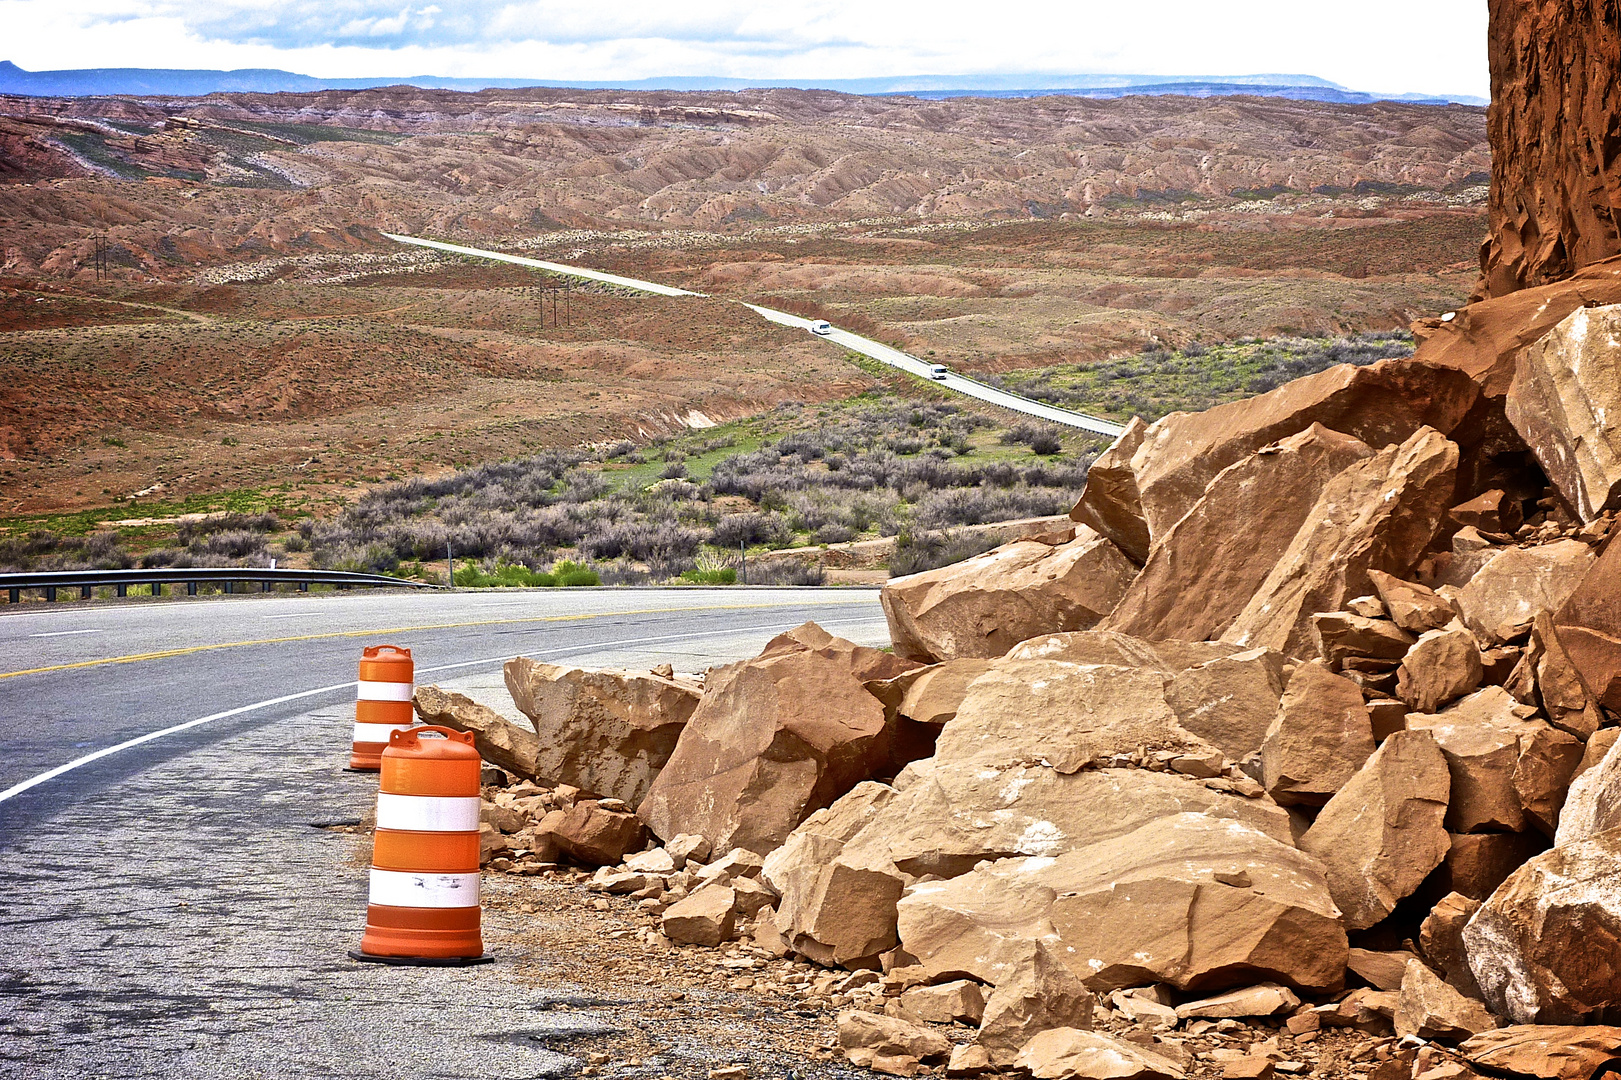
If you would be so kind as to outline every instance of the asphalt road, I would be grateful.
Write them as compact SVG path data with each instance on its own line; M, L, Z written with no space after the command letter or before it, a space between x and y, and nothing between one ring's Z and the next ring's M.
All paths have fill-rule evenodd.
M1124 432L1123 426L1103 419L1060 408L992 387L950 371L943 380L932 379L930 363L874 340L836 328L821 337L847 349L969 397L1033 417L1115 438ZM403 235L382 234L400 243L463 255L510 263L671 297L704 295L664 285L574 266ZM745 302L744 306L771 322L808 331L813 320Z
M565 1075L582 1065L569 1047L619 1031L660 1032L663 1001L592 1002L573 973L535 953L472 969L400 969L349 962L365 912L364 840L310 826L360 818L375 797L374 775L345 773L356 665L362 645L388 642L412 648L420 681L491 681L502 660L518 654L591 666L647 666L666 660L687 671L755 654L769 637L809 619L863 644L888 642L875 592L863 590L604 590L233 598L32 606L0 615L0 870L7 884L0 941L0 1077L525 1077ZM703 1076L713 1051L674 1026L661 1035L664 1056L650 1075ZM775 1069L745 1011L738 1015L733 1050ZM520 913L486 908L486 942L501 942L521 927ZM79 758L196 721L204 721L50 776ZM492 903L511 884L490 882Z

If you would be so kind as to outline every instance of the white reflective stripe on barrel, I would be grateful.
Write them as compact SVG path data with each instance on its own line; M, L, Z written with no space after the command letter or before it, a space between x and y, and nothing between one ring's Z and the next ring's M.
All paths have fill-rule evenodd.
M361 680L357 683L358 689L357 700L368 701L403 702L411 701L413 696L413 683L380 682Z
M373 868L370 873L369 904L421 908L466 908L480 906L480 873L448 873L393 871Z
M403 731L411 730L414 725L408 724L390 724L356 723L354 726L353 743L388 743L391 732L398 730Z
M480 798L476 796L468 797L441 797L405 795L379 793L376 826L380 829L443 832L478 832L480 827Z

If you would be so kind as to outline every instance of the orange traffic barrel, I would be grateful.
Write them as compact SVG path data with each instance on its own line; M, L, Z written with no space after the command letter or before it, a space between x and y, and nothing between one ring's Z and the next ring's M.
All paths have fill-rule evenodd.
M394 731L410 729L414 721L412 698L414 686L414 667L410 650L390 645L366 647L360 662L356 713L349 770L374 772L380 768L382 754Z
M349 953L356 959L388 963L445 965L485 962L481 933L480 880L480 760L472 734L433 725L394 732L381 756L381 774L366 926L359 952Z

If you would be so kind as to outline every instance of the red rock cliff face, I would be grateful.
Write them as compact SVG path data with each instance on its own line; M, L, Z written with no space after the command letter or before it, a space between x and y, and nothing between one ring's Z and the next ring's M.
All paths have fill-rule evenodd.
M1489 237L1481 249L1482 278L1476 291L1485 298L1563 279L1593 262L1621 253L1621 0L1490 0L1489 54L1492 84L1489 136L1493 154Z

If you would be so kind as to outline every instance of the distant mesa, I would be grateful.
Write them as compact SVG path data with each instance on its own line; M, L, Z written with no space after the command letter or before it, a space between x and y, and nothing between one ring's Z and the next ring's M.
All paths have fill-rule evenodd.
M1430 104L1486 105L1486 99L1464 95L1442 96L1364 93L1309 75L1182 76L1089 74L1071 75L1037 74L950 76L930 75L857 79L803 80L758 80L684 76L615 81L563 81L536 79L483 79L430 76L326 79L275 69L204 70L135 68L101 68L28 71L9 61L0 61L0 94L43 97L118 95L193 97L217 93L298 93L328 90L356 90L395 86L474 92L487 89L533 87L591 89L716 91L779 88L826 90L857 95L901 95L932 99L960 97L1025 97L1057 95L1111 98L1132 95L1176 95L1207 97L1241 94L1351 104L1388 100Z

